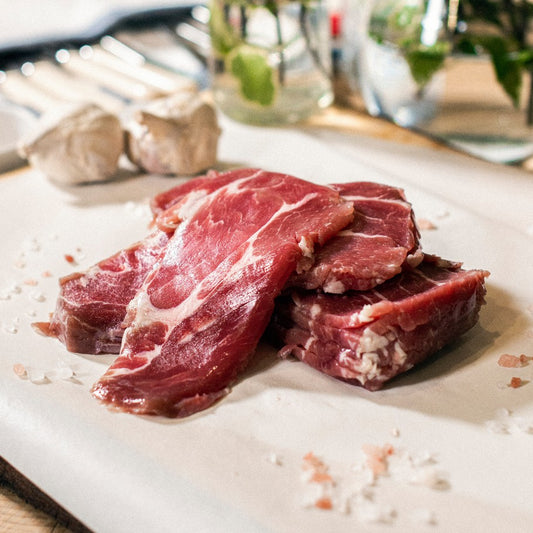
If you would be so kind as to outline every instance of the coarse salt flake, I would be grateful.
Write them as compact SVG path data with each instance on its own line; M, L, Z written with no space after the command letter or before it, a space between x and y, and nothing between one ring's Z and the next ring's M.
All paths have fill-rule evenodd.
M20 258L15 261L14 266L19 269L24 269L26 266L26 261L24 258Z
M41 292L32 292L29 297L38 302L42 302L46 301L46 296Z
M512 412L505 408L501 408L496 411L494 420L488 420L485 424L486 428L491 432L497 434L510 435L508 434L520 433L533 434L533 420L528 420L513 414Z
M418 226L420 230L433 230L437 229L437 227L433 222L428 219L424 218L420 218L418 219L417 220L417 226Z
M13 370L16 375L21 378L23 378L27 377L27 373L26 369L24 365L20 363L17 363L13 365Z
M13 334L17 334L18 332L18 327L16 323L14 322L10 324L2 324L2 330L7 333Z
M394 449L392 445L386 443L383 447L368 444L363 446L363 452L365 453L367 465L376 477L387 473L388 467L388 457L394 453Z
M269 462L270 462L275 465L281 465L282 463L281 459L280 458L275 452L271 452L268 457Z
M420 524L435 525L438 523L437 518L435 512L429 509L415 509L411 515L411 518L414 523Z
M507 368L516 368L522 366L521 358L511 354L506 353L499 356L498 362L497 362L499 366Z
M316 500L314 505L318 508L324 510L330 510L333 508L333 504L330 498L328 497L324 497Z
M40 384L48 382L48 380L43 370L39 368L29 366L26 367L28 378L32 383L36 384Z

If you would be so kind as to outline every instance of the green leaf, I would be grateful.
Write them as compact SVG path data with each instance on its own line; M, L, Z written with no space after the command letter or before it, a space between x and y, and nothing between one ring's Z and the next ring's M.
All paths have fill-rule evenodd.
M430 81L433 76L443 65L449 50L449 43L438 43L433 46L429 47L419 44L408 46L405 49L405 57L410 69L412 77L419 87L424 87Z
M484 36L476 38L480 45L490 54L495 72L498 80L507 94L511 99L515 107L519 107L520 94L522 85L522 72L527 60L528 54L523 54L513 53L514 41L498 36Z
M226 55L228 53L239 43L239 37L235 34L235 30L231 26L226 20L220 3L213 1L210 4L210 9L209 28L212 48L222 55Z
M248 100L259 104L266 107L273 103L275 95L275 86L273 80L273 69L268 65L266 57L253 48L246 46L240 46L234 51L229 59L231 72L239 80L241 93Z

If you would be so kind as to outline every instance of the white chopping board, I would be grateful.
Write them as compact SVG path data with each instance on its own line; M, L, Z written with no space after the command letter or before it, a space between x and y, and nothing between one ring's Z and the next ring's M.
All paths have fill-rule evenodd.
M176 179L153 176L133 177L120 182L60 190L32 169L0 178L2 253L0 276L0 454L90 528L97 532L164 531L248 532L485 531L530 531L533 523L533 362L518 369L501 368L496 362L502 353L533 355L533 177L518 170L490 165L462 156L324 132L252 128L224 120L219 157L222 166L251 166L291 173L319 183L369 179L403 187L419 218L432 221L434 229L421 232L425 251L464 262L465 267L489 269L487 304L482 310L480 323L459 341L441 352L438 358L373 393L331 379L298 362L277 360L274 349L261 344L249 369L227 397L215 407L187 419L171 420L111 413L90 396L89 389L113 358L68 354L58 341L37 335L29 324L46 318L55 306L58 277L86 267L145 236L150 218L147 198L177 183ZM312 486L302 478L302 464L308 451L324 461L336 483L332 490L335 508L325 511L309 505ZM380 477L372 484L364 483L365 445L393 445L389 475ZM40 384L18 377L12 369L18 362L39 372L55 372L56 377ZM75 378L64 380L58 374L67 367L75 369ZM524 385L516 389L507 386L512 376L522 377ZM443 483L432 486L436 475ZM76 265L64 259L71 254Z

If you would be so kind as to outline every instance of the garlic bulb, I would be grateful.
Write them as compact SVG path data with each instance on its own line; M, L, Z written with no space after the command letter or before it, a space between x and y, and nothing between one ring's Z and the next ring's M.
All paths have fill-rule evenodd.
M93 104L77 104L61 106L42 116L36 131L18 147L20 155L28 159L30 164L41 171L52 181L67 185L108 180L116 175L119 159L124 150L124 135L119 118Z
M162 174L193 175L207 169L216 163L218 139L221 132L214 107L203 95L195 91L184 91L152 102L145 107L135 111L126 128L126 153L131 161L148 172Z

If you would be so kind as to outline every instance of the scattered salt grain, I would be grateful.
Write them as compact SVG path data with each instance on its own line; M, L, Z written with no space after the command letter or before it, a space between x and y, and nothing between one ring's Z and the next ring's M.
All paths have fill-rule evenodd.
M39 291L36 291L29 294L30 298L38 302L44 302L46 301L46 297L43 293Z
M17 362L13 367L14 373L22 379L27 379L32 383L37 384L52 383L59 380L70 381L76 381L76 374L73 367L63 360L64 359L59 358L55 366L47 369L45 368L26 365Z
M71 367L65 366L61 366L50 370L45 373L46 377L51 381L64 380L68 380L74 377L74 373Z
M434 455L428 452L413 455L402 449L393 448L389 443L382 446L366 445L362 447L362 457L349 470L343 469L342 474L331 475L328 467L323 460L310 453L303 458L301 481L306 485L302 500L305 507L338 512L352 515L359 523L380 524L393 524L398 516L398 511L381 498L380 486L402 483L421 486L434 490L442 490L450 487L447 475L438 468L438 463ZM413 513L418 522L431 525L437 523L434 513L430 510L421 509Z
M394 453L394 449L389 443L381 447L373 445L365 444L362 449L366 456L366 462L375 477L386 474L388 470L388 458Z
M27 252L39 252L41 249L41 245L37 239L35 238L30 238L32 239L27 239L22 242L22 249Z
M437 520L436 515L432 510L428 509L416 509L411 515L411 519L413 523L417 524L428 525L437 525L438 521Z
M512 377L508 385L509 387L513 388L517 388L521 387L524 383L520 377Z
M434 455L428 452L424 452L414 455L409 453L405 450L397 450L394 456L390 458L389 471L391 475L397 480L401 480L409 484L426 487L433 490L446 490L450 488L450 484L447 474L438 467L438 463Z
M513 414L512 412L505 408L501 408L496 411L494 419L486 421L485 426L490 433L505 435L520 433L533 434L533 420L528 420Z
M25 268L27 264L25 259L22 256L15 261L14 266L19 269L23 269Z
M433 230L437 229L437 227L433 222L428 219L422 218L418 218L417 221L418 228L421 230Z
M17 363L13 365L13 370L16 375L21 378L25 378L27 377L27 373L26 369L24 365L20 363Z
M415 485L424 486L436 490L447 490L449 487L449 482L445 474L434 466L432 465L428 465L416 469L411 477L410 482Z
M396 438L400 436L400 430L397 428L393 428L391 431L391 435Z
M2 326L2 330L7 333L13 334L17 334L19 330L18 325L15 321L10 324L7 324L3 323Z
M275 452L271 452L268 457L269 462L275 465L281 466L282 464L282 462L280 458Z
M360 503L357 507L357 517L361 522L369 524L392 524L397 515L396 511L391 506L368 501L363 502L365 503Z
M23 281L24 284L30 286L36 286L38 285L38 281L37 280L32 278L28 278Z
M38 384L42 384L48 382L45 372L42 369L34 367L28 366L26 368L28 378L31 383Z
M303 496L303 503L305 507L314 507L323 510L333 510L332 493L334 482L328 471L328 466L312 452L308 452L303 459L301 480L306 484L306 490Z
M511 354L506 353L501 355L498 360L497 364L502 367L509 368L516 368L522 366L521 358Z
M130 214L138 218L143 218L149 215L149 208L147 204L135 203L137 202L129 201L124 204L125 210Z
M12 296L18 295L22 292L22 288L18 284L14 283L12 285L7 287L1 291L0 292L0 300L10 300Z
M12 294L19 294L22 292L22 288L17 284L13 284L10 290Z

